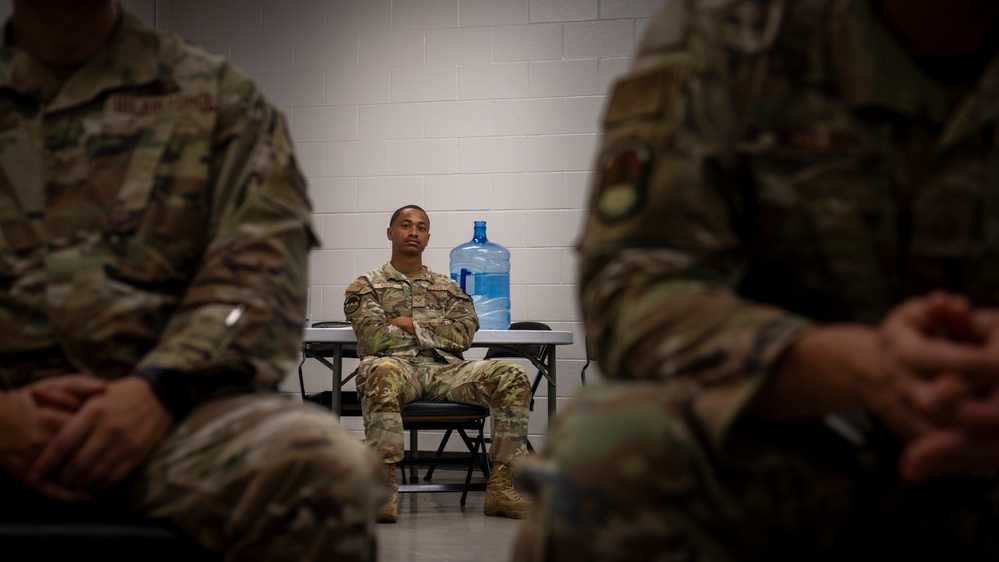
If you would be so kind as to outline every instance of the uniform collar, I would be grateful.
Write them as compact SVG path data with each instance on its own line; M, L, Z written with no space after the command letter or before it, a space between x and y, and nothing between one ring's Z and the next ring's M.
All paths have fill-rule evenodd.
M951 109L951 102L942 90L925 75L875 14L868 0L845 0L838 3L830 19L830 40L832 48L833 64L844 98L853 108L875 106L890 109L901 114L924 117L937 122L944 122Z
M879 107L912 117L919 117L944 126L938 147L952 144L994 119L999 111L999 57L994 57L981 76L977 86L958 96L933 82L916 64L874 12L869 0L840 0L829 21L829 32L833 65L841 91L847 103L854 108Z
M400 281L409 281L414 280L398 270L390 263L386 263L383 267L383 271L388 279ZM430 280L432 275L431 270L424 264L421 274L415 277L417 279Z
M104 91L147 84L156 79L159 73L158 57L159 41L157 34L133 14L119 5L119 22L108 45L83 65L65 82L58 79L48 69L25 52L9 44L9 22L4 26L0 46L0 90L10 90L40 101L52 100L47 104L47 111L56 111L88 102Z

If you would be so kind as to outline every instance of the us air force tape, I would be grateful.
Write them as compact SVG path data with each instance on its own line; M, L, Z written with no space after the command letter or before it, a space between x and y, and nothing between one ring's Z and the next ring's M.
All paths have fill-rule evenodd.
M606 149L599 161L600 182L595 200L596 215L605 223L613 223L631 216L641 208L646 198L652 154L644 140L636 137L629 137L620 140Z

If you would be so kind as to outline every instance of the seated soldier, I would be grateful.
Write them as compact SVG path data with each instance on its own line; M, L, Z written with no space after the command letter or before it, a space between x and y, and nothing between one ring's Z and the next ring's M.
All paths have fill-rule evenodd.
M17 0L0 47L0 397L0 518L61 518L64 512L129 514L168 521L198 544L231 560L374 560L374 514L384 496L374 456L318 407L301 405L274 391L298 357L305 306L307 252L314 241L304 183L293 156L282 115L223 57L211 55L179 38L152 30L112 0Z
M391 262L358 278L347 289L343 308L357 335L360 363L356 382L364 420L366 441L385 463L385 477L391 489L391 499L378 510L379 522L397 522L398 502L397 466L404 454L404 437L400 412L406 403L418 400L447 401L489 407L492 420L490 458L493 464L486 491L484 514L522 519L528 513L529 503L513 488L513 462L526 453L531 384L523 368L509 361L464 361L459 355L468 349L479 324L471 299L454 281L423 266L422 255L430 237L430 220L422 208L410 204L393 213L386 234L392 245Z
M651 25L631 73L619 81L607 109L590 215L580 247L582 311L593 352L610 383L586 388L561 417L532 476L539 495L518 549L517 560L999 560L999 479L999 180L999 4L985 0L694 0L668 3Z

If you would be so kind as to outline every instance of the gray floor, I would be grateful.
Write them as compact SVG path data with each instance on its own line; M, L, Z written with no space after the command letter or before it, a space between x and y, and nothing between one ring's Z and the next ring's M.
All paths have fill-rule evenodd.
M485 516L481 510L485 492L469 492L465 507L460 506L460 493L448 492L433 493L414 492L400 494L399 519L395 524L378 524L379 560L386 562L406 561L505 562L511 559L512 545L522 521ZM438 470L433 480L442 483L461 481L465 474L452 470Z

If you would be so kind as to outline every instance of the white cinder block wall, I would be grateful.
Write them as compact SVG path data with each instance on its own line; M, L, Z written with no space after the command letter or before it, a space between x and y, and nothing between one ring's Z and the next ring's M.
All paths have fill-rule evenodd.
M449 249L471 238L473 220L487 220L488 238L511 249L512 319L537 320L574 333L575 344L558 348L559 401L567 399L579 385L585 354L577 298L577 262L573 247L580 230L600 134L600 118L613 81L628 68L643 30L664 0L131 0L124 3L161 29L175 32L215 52L224 54L261 84L268 97L286 113L299 160L308 180L321 246L311 256L311 319L341 320L344 289L354 278L388 261L390 250L384 234L391 211L405 204L417 204L429 211L432 237L424 262L437 272L449 271ZM531 422L531 441L538 447L546 433L547 392L543 384ZM308 391L330 389L329 373L313 362L306 365ZM298 393L297 377L290 374L282 389ZM360 432L359 420L344 418L344 424ZM598 376L598 369L591 365L587 377Z

